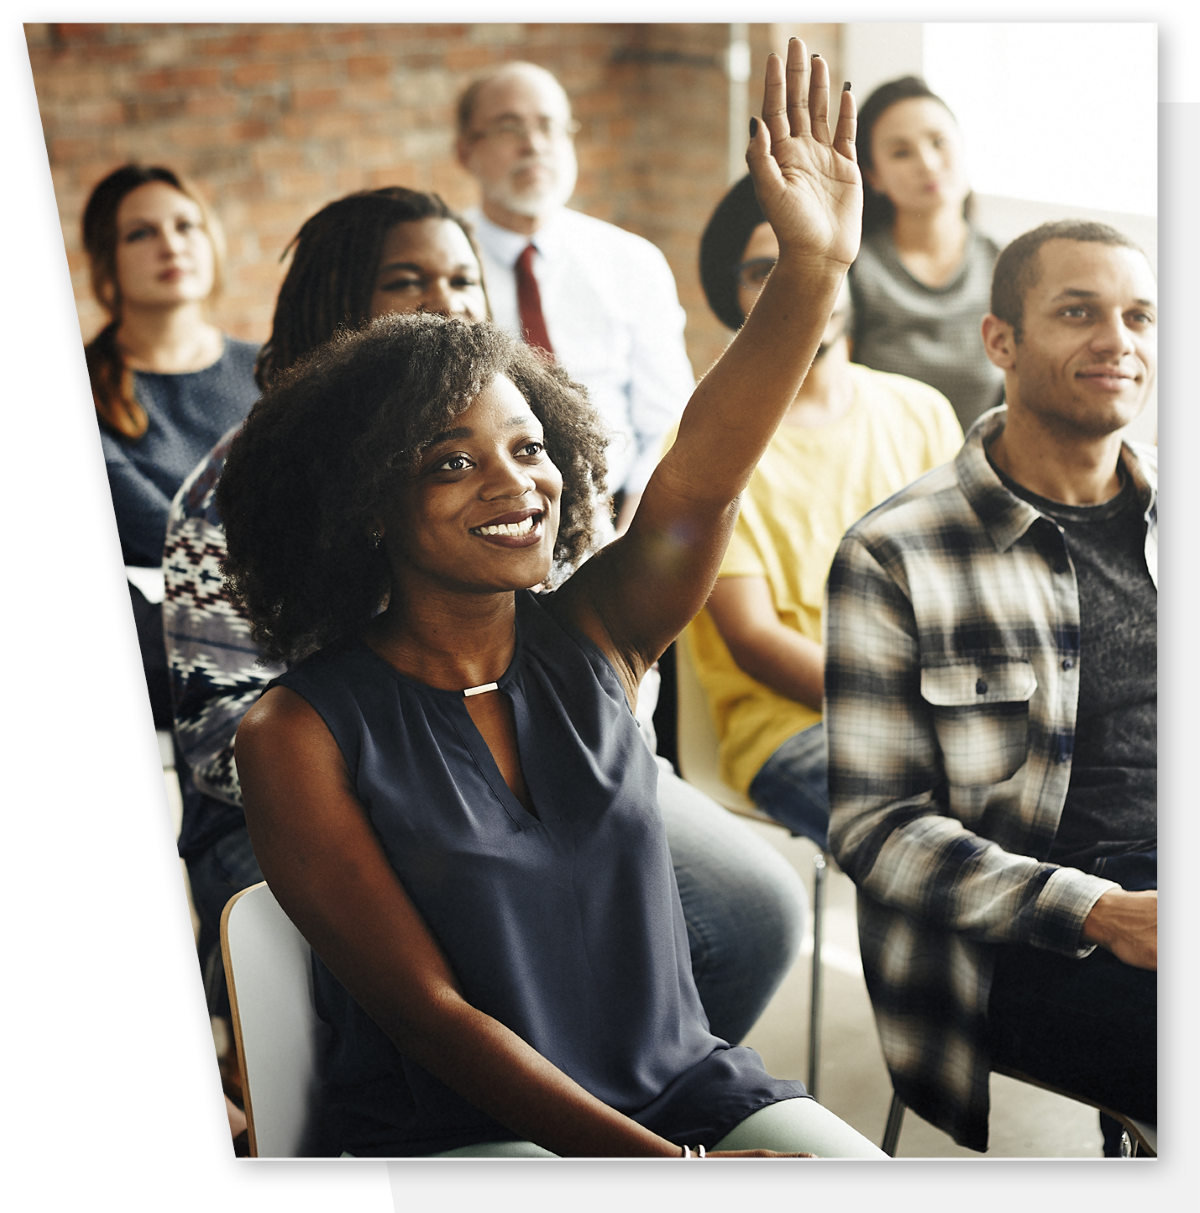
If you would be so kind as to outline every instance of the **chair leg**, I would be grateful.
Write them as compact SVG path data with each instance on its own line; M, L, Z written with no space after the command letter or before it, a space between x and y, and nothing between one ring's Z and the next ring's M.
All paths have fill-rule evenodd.
M889 1109L883 1140L880 1147L886 1155L894 1159L903 1122L906 1106L897 1094L893 1093Z
M817 1100L820 1056L820 1022L822 998L822 970L821 957L822 949L827 868L824 852L818 851L814 857L813 934L813 948L810 1009L808 1091Z

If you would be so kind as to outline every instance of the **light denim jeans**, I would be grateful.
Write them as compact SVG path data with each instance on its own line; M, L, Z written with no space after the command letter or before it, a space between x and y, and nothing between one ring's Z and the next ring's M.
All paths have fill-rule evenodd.
M694 977L713 1035L737 1045L759 1017L800 953L808 899L801 878L780 853L737 817L667 769L666 761L660 761L659 799L687 930Z
M765 762L749 786L748 793L756 806L797 835L807 837L824 851L828 851L828 828L830 812L828 788L828 760L824 723L820 722L790 737Z

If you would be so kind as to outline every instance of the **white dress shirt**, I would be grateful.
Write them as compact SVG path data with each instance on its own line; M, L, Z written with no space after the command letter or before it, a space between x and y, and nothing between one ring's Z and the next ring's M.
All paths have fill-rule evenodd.
M466 213L478 240L493 321L520 336L514 264L531 239L537 250L533 265L548 333L557 362L584 387L612 433L608 452L609 490L640 494L661 454L665 434L678 419L695 385L683 338L685 318L667 260L653 244L612 224L563 208L546 221L531 238L493 224L477 208Z

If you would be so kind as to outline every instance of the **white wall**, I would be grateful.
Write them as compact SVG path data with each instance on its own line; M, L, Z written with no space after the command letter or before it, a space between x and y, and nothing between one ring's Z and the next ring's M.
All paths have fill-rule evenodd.
M1111 224L1137 242L1157 266L1157 27L1152 23L850 23L843 27L843 71L861 102L881 83L908 74L920 74L954 111L963 132L970 178L976 193L975 222L1001 245L1045 221L1069 217L1092 219ZM1130 437L1151 442L1157 435L1157 403L1155 398L1130 429Z

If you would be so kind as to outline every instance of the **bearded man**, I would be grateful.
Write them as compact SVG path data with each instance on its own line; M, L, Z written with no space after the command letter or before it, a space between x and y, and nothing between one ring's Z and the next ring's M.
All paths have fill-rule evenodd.
M573 137L577 128L565 90L549 71L529 63L513 61L472 82L458 101L456 152L460 163L481 185L481 207L468 213L478 239L494 322L551 354L583 386L611 429L608 487L617 507L617 532L623 531L660 456L665 434L677 421L695 384L683 339L685 317L670 268L660 250L639 236L566 207L575 187L577 166Z

